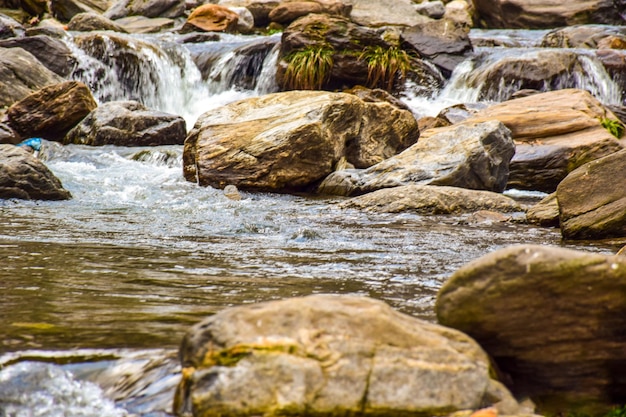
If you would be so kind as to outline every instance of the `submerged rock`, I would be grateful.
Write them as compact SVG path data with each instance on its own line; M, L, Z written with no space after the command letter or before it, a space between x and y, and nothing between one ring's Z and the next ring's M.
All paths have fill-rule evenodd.
M461 333L398 313L382 302L362 297L317 295L227 309L194 326L185 337L179 350L184 375L177 391L174 406L178 416L187 413L205 416L233 415L244 416L312 415L321 416L352 415L374 416L387 415L438 415L495 404L504 406L503 412L514 413L517 405L505 388L489 378L489 361L478 345Z
M432 129L421 133L419 142L397 155L364 170L347 170L337 171L328 176L321 184L318 191L324 194L351 196L362 194L381 189L413 184L436 185L444 185L465 188L500 192L504 190L509 172L509 163L515 151L510 131L500 122L494 120L487 122L463 123L447 127Z
M102 104L90 113L75 127L66 135L63 141L66 144L70 143L97 146L105 145L134 146L182 145L185 139L186 133L185 121L182 117L149 109L140 103L133 101L125 101L121 102L110 102Z
M0 144L0 199L51 200L66 200L71 198L71 194L64 189L60 181L41 161L36 158L25 148L7 144Z
M466 265L455 272L439 291L436 306L436 311L439 322L464 332L476 339L494 360L499 370L509 378L509 387L517 397L529 396L544 413L555 414L568 412L595 415L602 415L612 407L623 405L625 401L626 381L623 377L626 358L626 258L545 246L521 245L496 251Z
M46 87L30 95L11 106L7 113L10 125L24 137L31 137L35 136L58 142L91 111L96 108L97 104L88 87L81 82L73 81L67 81Z
M524 210L521 205L514 200L501 194L487 191L469 190L456 187L421 185L408 185L375 191L343 202L339 207L364 209L368 211L391 213L408 212L420 214L457 214L487 210L502 212L520 212Z
M571 172L558 186L556 194L560 211L561 230L564 238L571 239L598 239L616 237L626 237L626 182L626 149L588 163Z

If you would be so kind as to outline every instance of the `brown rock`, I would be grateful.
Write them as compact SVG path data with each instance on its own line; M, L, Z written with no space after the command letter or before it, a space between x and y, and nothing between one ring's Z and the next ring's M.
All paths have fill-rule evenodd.
M195 9L187 19L185 26L191 26L197 29L206 31L227 32L232 32L237 28L238 14L225 7L212 4L205 4Z
M547 196L538 203L528 209L527 214L527 221L532 224L535 224L546 227L559 227L559 206L555 192Z
M45 35L36 35L24 37L4 40L0 40L0 48L21 48L35 56L45 67L62 77L66 77L70 75L77 61L68 47L62 40L53 38Z
M313 1L296 1L294 2L282 3L271 11L268 16L271 21L283 24L288 24L300 17L304 16L310 13L322 13L323 11L322 5Z
M123 27L98 13L89 12L74 15L67 26L69 30L76 31L83 31L85 32L97 30L108 30L125 33L127 32Z
M56 18L63 22L68 22L76 15L80 13L104 13L111 6L112 2L108 0L50 0L50 7L51 11Z
M68 81L44 88L30 95L11 106L7 113L10 125L19 133L25 137L31 137L35 136L55 141L61 141L68 131L81 121L91 111L95 109L97 105L88 87L83 83L75 81Z

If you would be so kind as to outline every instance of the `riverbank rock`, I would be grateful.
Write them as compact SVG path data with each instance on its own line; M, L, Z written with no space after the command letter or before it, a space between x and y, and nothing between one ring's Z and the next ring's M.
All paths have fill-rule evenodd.
M14 19L10 17L0 13L0 39L5 39L23 36L25 32L25 28L18 22Z
M528 223L539 225L545 227L559 227L559 206L555 191L554 193L550 194L533 206L528 209L526 218L527 218Z
M127 17L115 20L115 23L123 28L125 32L137 34L152 33L157 33L167 29L173 28L175 24L175 20L167 18L148 18L141 16L129 16Z
M226 309L196 325L187 333L180 348L183 376L175 397L174 408L177 415L189 414L207 416L231 415L246 416L312 415L321 416L352 415L374 416L385 415L433 415L446 414L459 410L470 410L511 397L505 388L498 396L495 389L502 386L489 378L489 361L477 344L461 333L396 312L382 302L364 297L316 295Z
M48 69L42 64L31 54L21 48L0 48L0 108L7 107L24 98L35 91L49 85L55 84L64 80L61 77Z
M462 331L475 338L494 360L500 371L510 377L509 387L516 396L529 396L537 405L540 411L548 414L571 413L602 415L612 407L625 404L626 381L623 377L626 358L626 258L545 246L521 245L499 250L470 263L456 271L442 287L437 297L436 310L439 323Z
M395 0L392 8L386 3L375 0L351 0L352 8L350 15L350 19L354 22L360 25L370 27L395 26L405 26L410 27L424 22L430 19L417 12L411 0Z
M415 142L418 137L417 123L410 112L398 109L387 103L366 103L351 94L319 92L294 91L267 95L235 102L202 115L185 140L184 159L184 172L186 180L219 188L232 184L243 190L259 190L285 192L300 191L322 179L332 171L342 157L354 165L387 158Z
M624 28L601 25L574 25L576 26L565 27L552 30L543 36L540 46L548 48L587 48L596 49L603 45L606 38L616 38L623 39L626 43L626 32Z
M100 30L108 30L125 33L128 31L115 22L97 13L86 12L88 13L80 13L75 15L69 22L67 26L69 30L86 32Z
M51 200L66 200L71 198L71 194L64 189L59 179L39 160L32 155L29 151L24 148L6 144L0 144L0 199Z
M21 48L27 51L37 58L44 66L61 77L66 77L70 75L76 63L76 60L71 51L62 40L43 35L36 35L12 39L0 40L0 48Z
M560 211L561 230L564 238L569 239L598 239L616 237L626 237L626 187L622 186L626 181L626 149L625 149L588 163L571 172L559 185L556 193Z
M350 199L340 204L341 208L356 208L374 212L393 213L408 212L427 215L473 213L482 210L502 212L520 212L524 210L521 205L514 200L501 194L487 191L469 190L456 187L421 185L409 185L383 189Z
M8 110L7 114L10 125L24 137L41 137L48 140L57 141L62 141L63 137L86 116L98 106L89 89L85 84L75 81L67 81L46 87L30 95L11 106Z
M239 19L238 14L226 7L213 4L204 4L193 11L189 16L181 32L187 32L200 30L210 32L235 32Z
M119 0L103 14L105 17L114 20L130 16L142 16L150 18L155 18L159 17L168 18L178 18L184 16L185 12L185 4L184 0Z
M68 22L76 15L82 13L94 13L101 14L107 11L111 7L114 2L107 0L50 0L50 9L55 18L62 22Z
M271 10L267 17L272 21L283 25L287 25L299 18L307 15L311 13L319 14L321 13L348 17L351 10L351 6L340 2L325 0L327 1L291 1L283 2Z
M123 102L110 102L102 104L90 113L64 137L63 143L83 144L94 146L108 145L131 146L183 145L186 134L185 122L182 117L148 109L140 103L133 101L125 101Z
M622 2L609 2L602 0L574 0L566 2L555 0L474 0L474 4L481 24L488 28L517 29L541 29L593 23L610 24L624 24L624 12L626 12L626 5Z
M347 196L363 194L380 189L414 184L433 185L440 185L499 192L503 191L507 182L510 161L515 151L510 131L500 122L493 120L488 122L464 123L447 127L432 129L422 132L419 142L401 153L364 170L348 169L334 172L323 181L318 190L319 193Z
M533 95L500 103L481 111L467 121L477 122L495 119L501 121L511 130L516 146L515 156L511 159L508 187L527 190L536 190L550 193L555 191L558 184L574 169L590 161L623 149L623 145L600 124L603 118L615 119L617 118L589 93L583 90L567 89Z

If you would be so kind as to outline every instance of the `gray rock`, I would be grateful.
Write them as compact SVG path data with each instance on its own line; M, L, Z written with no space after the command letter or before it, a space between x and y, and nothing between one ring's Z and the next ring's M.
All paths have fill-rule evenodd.
M509 378L509 386L517 397L529 396L545 414L555 414L564 412L594 415L602 415L614 406L623 405L626 381L623 377L623 366L626 362L626 257L606 255L545 246L521 245L499 250L474 261L456 271L442 287L437 298L436 311L439 322L464 332L476 339L494 360L499 370Z
M63 22L68 22L76 15L82 13L96 13L100 14L105 12L111 5L113 1L105 0L50 0L50 9L54 16L59 20Z
M175 23L174 19L164 18L149 18L141 16L129 16L115 20L116 24L122 27L129 33L156 33L174 27Z
M82 121L67 134L63 141L66 145L70 143L97 146L105 145L134 146L182 145L186 135L185 121L182 117L148 109L140 103L132 101L110 102L102 104L85 117Z
M71 194L63 188L61 183L44 164L32 155L29 151L24 148L6 144L0 144L0 199L53 200L65 200L71 198Z
M0 39L3 39L24 36L25 30L23 26L15 20L8 16L0 14Z
M415 9L418 13L433 19L439 19L443 17L446 11L443 1L435 0L437 1L425 1L416 5L415 4Z
M380 189L414 184L437 185L445 185L465 188L500 192L504 190L508 177L509 163L515 151L510 131L502 123L495 121L475 123L464 123L447 127L432 129L422 133L419 142L401 153L365 170L349 170L337 171L327 177L319 187L319 193L349 196L362 194Z
M186 335L180 348L183 376L175 397L174 410L179 416L185 413L207 416L230 415L246 416L311 415L327 416L336 415L438 415L466 409L474 409L511 397L509 393L489 377L489 361L477 344L463 334L398 313L382 302L362 297L318 295L226 309L194 326Z
M45 67L62 77L67 77L73 70L76 60L65 43L59 39L43 35L37 35L25 37L0 40L0 48L21 48L27 51L37 58Z
M183 16L185 12L185 4L184 0L119 0L108 10L104 14L105 17L114 20L129 16L142 16L150 18L162 17L175 19Z
M418 13L414 8L412 0L397 0L393 2L393 7L389 7L389 4L376 0L351 0L352 8L350 19L360 25L370 27L378 27L394 25L397 26L412 26L429 20L429 18Z
M84 32L100 30L108 30L125 33L127 31L123 27L98 13L89 12L85 12L74 15L68 24L68 29L74 31L84 31Z

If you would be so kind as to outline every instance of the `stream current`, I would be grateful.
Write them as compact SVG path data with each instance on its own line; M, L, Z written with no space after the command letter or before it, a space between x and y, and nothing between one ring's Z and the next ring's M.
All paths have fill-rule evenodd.
M470 261L495 250L517 243L547 244L608 253L618 249L609 243L562 242L558 230L513 223L475 222L471 216L421 216L413 214L375 214L337 208L341 199L243 192L241 201L229 200L221 190L199 187L182 179L182 146L142 148L67 146L46 142L41 157L74 197L64 202L0 201L0 288L2 295L0 311L0 416L168 416L177 375L176 349L186 329L203 318L229 306L317 293L358 294L383 300L400 311L434 322L433 306L437 290L452 272ZM158 72L138 80L129 88L113 62L103 62L72 46L80 61L74 78L88 82L100 102L142 97L148 106L184 116L190 129L197 115L231 101L275 91L272 76L277 51L269 45L265 57L255 57L256 68L250 72L251 61L237 52L240 47L260 39L228 36L223 41L175 47L171 39L143 37L141 41L160 46L156 51L134 46L144 67ZM476 87L469 87L467 79L506 52L495 48L479 48L475 58L460 65L445 89L431 97L419 97L406 90L404 99L418 116L433 115L448 105L477 100ZM586 87L608 104L622 104L610 77L598 70L587 58L587 73L563 81L565 87ZM537 32L474 32L473 36L512 38L530 54ZM190 52L203 53L206 61L213 61L213 69L202 75L191 59ZM532 204L544 194L511 190L507 194ZM244 80L241 76L242 67L252 74Z

